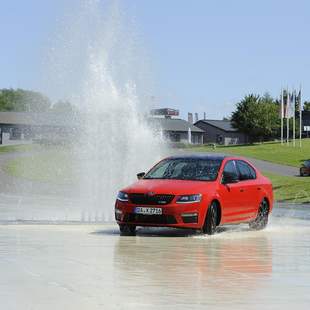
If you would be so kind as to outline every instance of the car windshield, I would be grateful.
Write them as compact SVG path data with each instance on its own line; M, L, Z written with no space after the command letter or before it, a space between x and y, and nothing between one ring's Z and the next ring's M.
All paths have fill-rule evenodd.
M308 168L310 167L310 160L307 160L304 162L304 166Z
M169 179L190 180L213 181L217 178L218 172L222 162L222 160L218 159L204 159L182 158L169 158L160 162L155 166L145 175L144 179Z

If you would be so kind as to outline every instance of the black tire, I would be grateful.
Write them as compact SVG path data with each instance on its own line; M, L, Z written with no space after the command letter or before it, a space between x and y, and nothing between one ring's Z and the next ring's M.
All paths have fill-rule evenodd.
M267 225L268 224L269 212L269 206L267 201L266 200L264 198L259 207L259 208L257 216L255 220L249 223L249 225L250 229L255 230L260 230L264 229Z
M135 236L136 234L136 226L128 225L119 225L120 233L121 236Z
M202 230L203 233L205 234L212 235L215 233L217 224L217 218L218 214L217 210L217 206L216 202L212 202L208 209L204 224Z

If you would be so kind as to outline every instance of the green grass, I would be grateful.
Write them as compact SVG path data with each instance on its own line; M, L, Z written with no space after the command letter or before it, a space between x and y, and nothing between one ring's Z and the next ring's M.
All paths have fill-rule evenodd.
M4 146L0 145L0 153L4 153L21 152L25 152L34 150L39 147L38 145L34 144L24 144L20 145L8 145Z
M275 200L296 203L310 203L310 177L297 177L281 176L267 172L263 172L264 175L268 177L272 181L275 198Z
M72 155L69 148L52 146L43 148L39 146L24 145L22 146L9 146L5 148L6 152L31 151L36 150L31 156L27 155L8 161L4 169L9 175L35 181L62 184L69 184L75 181L74 168L72 162ZM280 201L304 203L310 203L310 177L289 177L281 176L267 172L263 173L272 180L276 200ZM219 147L215 150L217 152L225 152L230 153L263 159L275 162L289 163L283 159L279 160L286 152L291 154L298 151L278 144L269 144L249 146ZM214 151L209 147L193 148L200 151ZM270 149L281 149L277 154L270 154ZM305 142L305 149L310 145L310 139ZM300 162L295 160L295 164ZM4 147L0 147L0 151Z
M42 153L35 153L30 156L24 156L19 158L13 159L8 162L4 168L5 171L10 175L34 181L47 182L59 184L68 184L73 182L74 178L73 168L72 161L72 156L68 150L52 148Z
M296 141L296 147L293 147L292 143L288 146L277 142L239 146L219 146L214 149L210 146L195 147L191 148L196 151L207 152L217 152L237 155L259 159L281 164L297 167L299 167L302 162L307 159L310 159L310 139L303 139L302 144L302 148L299 147L299 141Z

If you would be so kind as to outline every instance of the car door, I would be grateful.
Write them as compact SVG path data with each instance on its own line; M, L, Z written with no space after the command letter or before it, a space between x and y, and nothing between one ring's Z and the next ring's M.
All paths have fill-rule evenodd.
M256 180L256 173L254 169L246 162L242 160L236 160L236 164L239 175L240 185L240 189L243 193L242 210L242 214L243 220L248 220L256 216L257 211L260 201L260 196L259 187Z
M222 208L222 223L236 222L240 220L240 212L242 212L242 203L244 198L244 194L241 189L239 179L238 171L234 160L230 160L225 163L221 178L221 182L219 186L219 194L221 202ZM224 181L225 175L230 176L232 180L236 180L233 182L225 183Z

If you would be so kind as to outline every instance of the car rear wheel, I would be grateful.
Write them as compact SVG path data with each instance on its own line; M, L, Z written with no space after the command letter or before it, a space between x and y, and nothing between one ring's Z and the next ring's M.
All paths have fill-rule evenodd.
M261 203L259 207L258 213L256 218L253 222L249 223L250 228L254 230L261 230L263 229L268 225L269 209L268 203L265 198Z
M217 220L217 206L216 202L212 202L208 209L204 224L202 230L203 233L210 235L214 234L216 230Z
M136 234L136 226L128 225L124 225L120 224L119 227L120 231L120 235L123 236L135 236Z

